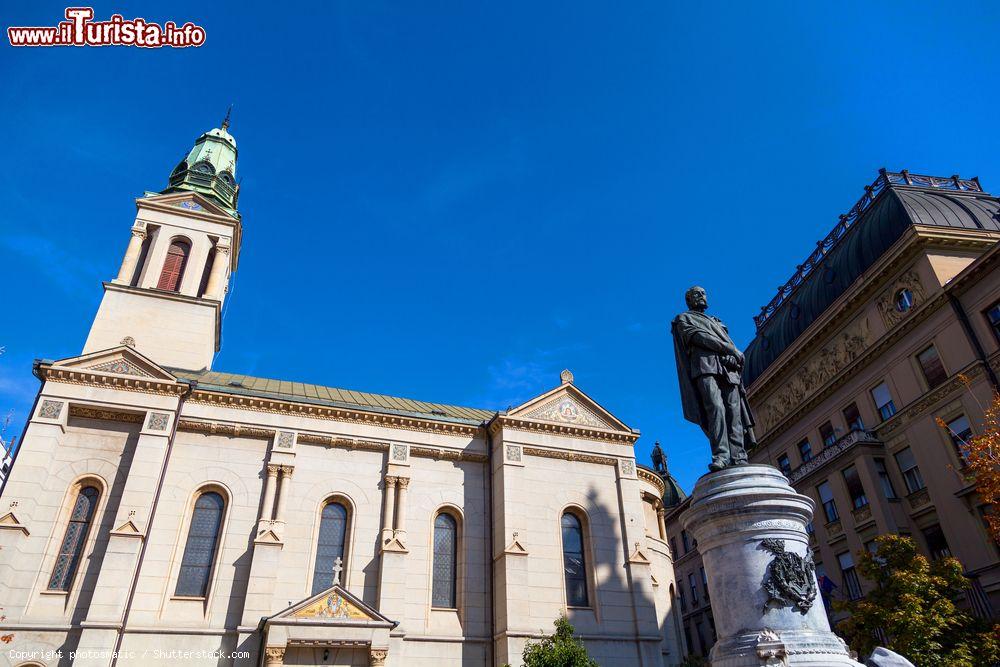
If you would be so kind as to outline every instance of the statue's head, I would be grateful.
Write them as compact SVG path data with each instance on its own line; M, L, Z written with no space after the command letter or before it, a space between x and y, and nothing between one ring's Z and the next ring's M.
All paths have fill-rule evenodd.
M695 310L704 310L708 307L707 296L705 289L699 286L693 286L686 291L685 296L685 300L688 308Z

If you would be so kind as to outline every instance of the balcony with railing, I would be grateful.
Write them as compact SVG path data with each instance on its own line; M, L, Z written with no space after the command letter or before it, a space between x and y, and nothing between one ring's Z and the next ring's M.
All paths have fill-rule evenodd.
M807 461L791 471L787 478L793 486L805 478L836 459L838 459L850 450L862 445L883 446L873 432L861 430L853 430L835 441L833 445L827 447Z

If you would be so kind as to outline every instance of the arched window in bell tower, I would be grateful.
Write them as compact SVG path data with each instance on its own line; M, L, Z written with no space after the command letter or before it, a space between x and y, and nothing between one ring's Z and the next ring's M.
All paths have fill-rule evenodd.
M157 286L158 289L176 292L179 291L185 268L191 247L189 242L183 239L173 239L171 243L166 256Z

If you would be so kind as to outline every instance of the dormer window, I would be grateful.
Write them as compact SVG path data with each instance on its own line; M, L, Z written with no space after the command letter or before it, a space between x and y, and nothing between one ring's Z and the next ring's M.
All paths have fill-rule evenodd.
M235 182L232 174L228 171L223 171L219 173L218 178L230 186L233 186Z
M214 175L215 171L214 167L207 161L201 161L196 163L192 169L193 171L210 175Z
M171 243L167 253L157 286L158 289L175 292L179 291L187 259L190 253L190 244L182 239L174 239Z

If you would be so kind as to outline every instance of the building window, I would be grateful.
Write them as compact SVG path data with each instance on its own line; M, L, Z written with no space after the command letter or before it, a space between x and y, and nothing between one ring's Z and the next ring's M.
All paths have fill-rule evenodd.
M824 447L828 447L832 445L836 442L836 434L832 424L830 421L826 421L819 427L819 431Z
M709 600L710 595L708 585L706 573L704 567L700 567L700 576L703 590L706 601Z
M440 608L456 608L458 527L456 519L448 513L441 512L436 516L434 524L433 555L432 607ZM563 520L563 531L564 553L566 552L566 518L573 515L565 514ZM582 531L580 532L580 562L582 570ZM569 590L569 571L567 566L567 589ZM572 516L578 528L580 523ZM584 585L584 598L587 591Z
M676 537L671 536L670 539L670 548L671 556L675 559L679 557L680 555L677 550L676 545Z
M922 530L922 533L931 558L933 560L950 557L951 554L949 546L940 525L934 525Z
M949 435L963 465L967 462L967 454L968 444L973 434L967 417L963 414L947 423Z
M685 623L684 626L684 632L686 644L690 651L694 653L695 649L692 643L690 628L689 624ZM683 601L683 595L682 597L682 603ZM682 604L682 609L684 608Z
M704 633L703 624L701 621L696 621L695 626L701 652L704 653L707 651L708 647L705 637Z
M342 568L345 561L345 544L347 531L348 515L347 508L340 502L333 501L326 503L322 510L313 577L312 594L317 594L333 586L334 570L337 559L341 560Z
M216 492L206 492L199 496L194 507L175 591L175 595L186 597L206 597L216 554L225 504L221 495Z
M782 473L787 476L791 474L791 467L790 460L787 454L784 453L779 456L777 460L778 466Z
M839 520L839 516L830 486L828 482L825 481L816 487L823 507L827 523Z
M896 293L895 298L895 305L898 312L906 312L912 308L914 301L912 291L906 288L903 288Z
M684 554L690 553L692 546L689 536L685 530L681 530L681 537L682 545L684 550Z
M806 525L806 530L807 534L811 537L814 536L815 532L814 524L812 520L810 520Z
M863 485L855 467L853 465L842 471L843 477L848 491L851 498L854 509L859 509L869 504L869 502L865 494Z
M184 240L176 239L171 242L168 250L157 286L158 289L176 292L180 289L181 282L190 251L190 244Z
M892 500L898 497L896 493L883 458L875 458L874 462L882 491L886 498Z
M682 585L680 591L680 596L681 608L682 612L687 610L688 607L686 595Z
M916 356L929 389L937 387L947 379L947 373L944 368L935 346L931 345Z
M863 421L861 417L860 412L856 403L851 403L843 409L843 414L847 427L849 431L864 431L864 426Z
M799 443L798 447L800 454L802 462L805 463L812 459L812 453L811 446L807 438Z
M870 391L874 401L878 412L883 420L889 419L897 412L887 385L884 381Z
M584 552L584 537L582 525L578 517L568 512L563 514L561 523L562 529L562 540L567 606L584 607L589 606L586 576L586 564Z
M688 573L688 581L691 593L692 606L697 607L699 603L699 595L696 580L695 573Z
M77 494L51 577L48 586L48 590L69 591L76 573L82 553L88 537L94 514L100 495L98 489L93 486L85 486Z
M925 484L912 452L911 448L908 447L894 455L898 466L903 476L908 492L913 493L925 488Z
M837 556L841 571L843 585L847 595L850 600L856 600L862 598L862 591L859 579L855 569L852 556L850 552L844 552Z
M999 343L1000 341L1000 300L991 306L986 312L986 316L992 330Z

